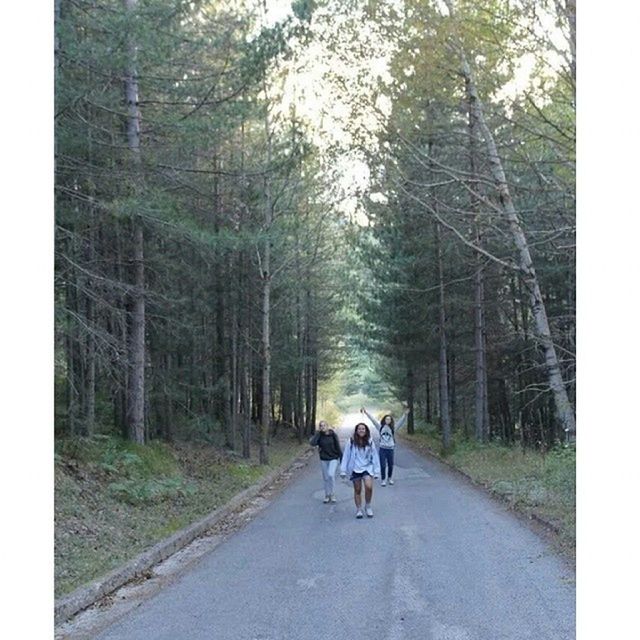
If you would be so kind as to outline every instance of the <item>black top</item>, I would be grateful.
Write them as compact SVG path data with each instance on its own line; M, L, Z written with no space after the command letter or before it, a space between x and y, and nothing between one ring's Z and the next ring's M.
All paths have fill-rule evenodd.
M336 434L332 429L326 432L317 431L310 440L310 445L319 447L319 456L321 460L326 460L341 459L342 455L342 451L340 445L339 440Z

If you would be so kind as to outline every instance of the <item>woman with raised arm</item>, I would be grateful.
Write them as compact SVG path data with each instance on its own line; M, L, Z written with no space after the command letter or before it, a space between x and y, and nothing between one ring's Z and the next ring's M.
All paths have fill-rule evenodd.
M403 427L406 422L409 412L407 409L396 425L393 417L389 414L385 415L379 423L363 406L360 412L365 414L376 428L380 435L379 453L381 472L381 486L386 486L387 482L387 474L390 486L394 484L393 476L395 442L395 431Z
M341 478L349 474L354 488L354 499L356 507L356 518L363 518L361 490L364 483L365 491L365 507L364 511L369 518L374 517L371 505L373 489L373 479L379 477L380 471L379 456L367 425L359 422L354 429L354 433L346 445L341 464Z

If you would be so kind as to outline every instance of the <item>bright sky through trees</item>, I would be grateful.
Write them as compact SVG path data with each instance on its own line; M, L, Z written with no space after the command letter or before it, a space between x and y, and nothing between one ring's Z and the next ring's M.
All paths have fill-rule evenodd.
M279 99L276 109L283 115L293 113L306 122L309 137L323 156L332 150L331 181L341 193L339 208L355 221L364 222L364 216L359 209L359 195L366 192L370 183L370 169L358 147L372 148L377 143L376 134L391 111L392 100L389 95L391 80L389 66L396 44L385 38L379 27L367 14L366 2L356 9L340 10L340 2L316 8L311 25L313 36L310 41L296 44L292 58L283 62L271 80ZM535 94L538 104L544 104L546 97L542 84L544 78L552 78L557 72L568 49L567 39L550 11L542 4L526 26L531 40L511 63L513 69L504 85L495 92L494 99L505 103L508 112L510 102L526 91ZM290 0L266 0L263 25L272 26L292 15ZM402 15L403 1L395 0L386 4ZM441 13L448 14L446 4L440 3ZM413 73L413 68L406 68L407 77ZM383 194L374 194L375 199L384 199ZM548 44L543 50L539 45L542 41Z

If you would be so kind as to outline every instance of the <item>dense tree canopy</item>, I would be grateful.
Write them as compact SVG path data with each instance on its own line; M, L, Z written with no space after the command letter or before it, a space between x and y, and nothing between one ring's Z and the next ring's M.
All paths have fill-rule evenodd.
M575 385L575 103L575 12L573 3L493 0L449 2L375 1L280 2L155 0L60 0L56 3L55 194L56 420L58 434L83 435L112 429L142 443L151 438L202 437L249 455L254 435L259 436L261 461L267 462L269 437L282 426L303 438L317 421L318 382L349 366L356 381L364 352L375 356L379 376L424 420L441 424L445 446L455 430L473 437L547 446L573 432Z

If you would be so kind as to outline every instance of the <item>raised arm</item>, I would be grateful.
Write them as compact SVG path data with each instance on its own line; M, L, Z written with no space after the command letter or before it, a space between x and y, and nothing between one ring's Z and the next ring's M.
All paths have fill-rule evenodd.
M363 407L362 408L362 412L368 417L371 422L376 428L379 432L381 428L381 427L380 423Z
M395 426L396 431L397 430L403 427L405 424L407 420L409 412L409 410L406 410L402 417L399 419Z

